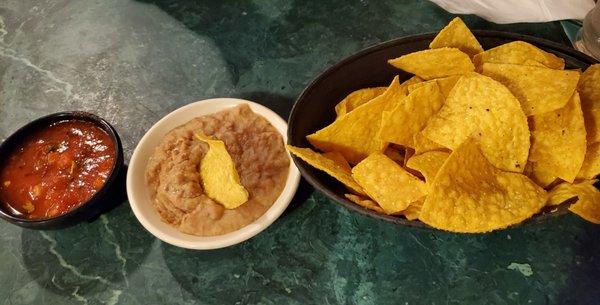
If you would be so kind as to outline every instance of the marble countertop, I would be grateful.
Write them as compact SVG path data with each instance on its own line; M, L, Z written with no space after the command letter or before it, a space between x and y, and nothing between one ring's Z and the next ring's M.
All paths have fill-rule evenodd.
M397 226L353 213L332 202L303 182L293 204L275 224L258 236L239 245L218 251L188 251L160 242L140 227L126 202L92 222L57 231L33 231L0 221L0 304L410 304L596 304L600 301L600 228L569 215L486 235L461 235ZM428 1L378 1L368 0L286 1L282 0L222 1L45 0L41 1L3 0L0 9L0 140L35 117L58 111L80 109L94 112L114 124L123 139L127 159L144 132L164 114L185 104L210 97L231 96L258 101L286 118L297 95L318 73L344 57L370 45L398 37L437 30L453 17ZM494 25L469 15L464 19L474 29L497 29L533 35L568 44L559 23Z

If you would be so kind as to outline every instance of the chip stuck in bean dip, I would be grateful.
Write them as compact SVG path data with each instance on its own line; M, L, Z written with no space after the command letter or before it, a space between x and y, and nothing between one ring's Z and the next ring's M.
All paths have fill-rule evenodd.
M214 114L198 117L170 131L162 140L149 160L146 170L146 182L149 187L154 206L163 221L173 226L184 233L200 236L216 236L235 231L253 222L265 213L274 203L284 188L289 168L289 158L281 135L266 119L252 111L248 105L244 104ZM215 175L224 179L224 188L232 184L226 180L237 175L241 185L248 193L248 200L238 205L223 204L222 199L210 197L216 192L205 192L202 177L207 177L206 169L215 169ZM226 151L212 152L222 154L219 158L206 158L211 149L217 149L198 137L199 133L215 141L222 141L225 145ZM201 163L217 160L229 160L226 154L232 159L234 169L228 163L220 167Z

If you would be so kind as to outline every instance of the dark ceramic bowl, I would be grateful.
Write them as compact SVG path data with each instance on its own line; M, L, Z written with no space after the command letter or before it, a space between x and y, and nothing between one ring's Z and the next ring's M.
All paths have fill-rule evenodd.
M348 94L353 91L367 87L388 86L395 75L399 75L401 80L407 80L411 75L393 67L386 62L389 59L413 52L426 49L437 33L431 33L406 37L382 43L361 51L341 61L322 73L301 93L292 110L289 119L288 139L289 144L300 147L311 147L305 137L333 122L335 117L334 106ZM539 38L517 34L493 31L472 31L485 49L487 49L516 40L526 41L565 60L566 68L573 69L584 69L596 62L593 58L563 45ZM379 214L354 204L345 198L344 194L348 192L342 184L298 158L293 158L303 177L316 188L348 209L380 219L403 225L427 227L424 223L417 221L409 221L404 218ZM535 216L532 220L536 221L564 213L564 209L559 209L552 212L547 212Z
M88 200L76 208L62 215L52 218L34 220L22 218L14 215L7 211L6 204L0 201L0 218L4 219L9 222L24 227L34 229L58 229L70 226L85 220L89 220L97 216L104 211L114 207L115 197L123 188L120 184L124 184L124 166L122 145L119 137L115 129L107 122L103 119L93 114L84 112L72 111L74 112L61 112L42 117L31 122L19 129L0 144L0 160L4 160L15 148L26 137L33 132L49 126L54 123L67 120L75 120L91 122L106 132L115 144L115 162L112 170L103 187Z

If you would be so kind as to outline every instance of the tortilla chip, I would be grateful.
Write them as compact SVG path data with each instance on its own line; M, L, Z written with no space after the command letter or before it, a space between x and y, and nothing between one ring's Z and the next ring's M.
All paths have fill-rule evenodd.
M598 180L585 180L575 184L563 183L557 186L549 192L549 196L548 205L558 205L572 198L577 197L577 201L569 206L569 210L588 221L596 224L600 224L600 192L594 185Z
M447 231L469 233L478 233L501 229L520 222L530 217L541 209L546 201L546 192L522 174L502 171L493 166L482 153L476 140L469 138L451 154L437 174L422 208L419 219L433 227Z
M423 86L428 83L435 82L438 84L440 90L444 97L444 99L448 97L451 90L459 79L460 79L461 75L452 76L430 80L424 82L413 84L408 87L408 92L409 94L418 88Z
M351 194L345 194L345 197L356 204L363 207L374 211L383 214L385 214L384 210L375 202L372 200L359 196Z
M316 152L309 148L300 148L289 145L285 145L289 152L303 160L312 166L320 170L325 172L342 183L352 191L358 194L365 194L361 186L352 178L351 173L343 166L341 166L332 160Z
M413 140L413 144L415 152L415 154L421 154L430 151L449 151L447 148L439 144L432 141L428 138L424 136L422 132L418 132L420 133L415 134Z
M335 162L339 167L343 168L346 172L351 172L351 167L347 161L343 156L342 154L336 151L331 151L333 152L328 152L323 154L323 156Z
M430 151L422 154L411 157L407 162L406 166L421 173L425 179L427 186L432 184L437 173L444 163L448 157L449 157L450 153L438 151Z
M501 84L488 77L473 73L462 77L456 84L440 110L429 122L422 132L427 138L452 150L455 149L474 133L479 136L483 153L493 165L501 169L516 172L522 172L528 157L530 142L530 134L527 120L517 99Z
M366 103L376 97L384 93L387 87L375 87L373 88L366 88L357 90L353 92L348 95L340 102L335 106L335 110L338 118Z
M579 79L578 89L580 93L582 108L585 120L587 135L588 145L593 143L600 142L600 64L595 64L588 67Z
M587 146L585 157L584 161L578 174L576 178L579 179L592 179L596 177L596 176L600 174L600 141Z
M417 76L412 76L412 77L401 83L401 86L404 94L407 95L408 95L408 87L409 87L416 84L421 83L424 81L423 79Z
M577 190L581 185L586 184L593 185L597 180L585 180L581 182L576 184L564 182L561 183L552 188L548 193L548 199L546 205L549 206L556 206L561 204L565 202L578 196Z
M422 199L417 201L410 204L407 209L398 213L398 215L403 215L408 220L416 220L418 219L423 205L424 199Z
M415 154L415 150L409 147L405 147L404 151L403 166L406 167L406 165L409 159L413 157Z
M307 136L308 141L315 147L325 152L338 151L352 164L356 164L373 152L382 152L386 145L376 137L381 124L381 115L383 111L393 109L405 96L401 91L397 75L387 90L381 95L362 105L333 122L333 123L311 135Z
M235 209L247 201L249 197L249 193L240 182L240 179L234 163L226 148L225 143L220 140L215 140L203 134L200 133L195 136L200 140L208 144L209 148L201 160L200 169L200 174L203 188L207 196L224 206L227 209Z
M552 54L544 51L528 43L521 41L515 41L513 42L507 43L491 49L489 49L484 52L474 56L473 61L476 66L480 66L484 63L499 63L523 65L531 65L536 62L548 68L555 69L564 69L564 61L563 59Z
M482 68L483 74L492 78L508 87L508 88L521 103L524 112L527 116L545 113L562 108L569 100L576 88L579 78L579 71L555 70L543 67L526 66L509 64L501 64L485 63Z
M600 224L600 192L593 184L596 182L588 180L577 184L572 185L573 190L579 199L569 207L569 210L579 216L588 221L596 224Z
M413 138L415 134L422 130L432 116L438 112L444 102L444 98L440 91L436 82L432 82L418 88L408 95L402 102L397 104L395 108L390 111L383 112L382 119L381 128L379 132L379 137L382 141L406 146L413 147Z
M447 47L457 48L471 57L479 53L484 51L480 44L461 18L455 17L449 24L440 31L430 44L429 48L433 49Z
M474 71L474 67L468 55L455 48L441 48L437 49L433 49L420 51L409 54L393 59L387 61L395 67L416 75L427 80L466 73Z
M381 153L373 153L357 165L352 170L352 175L357 182L362 186L366 193L378 203L387 214L393 214L405 210L411 203L423 198L426 194L426 188L424 182L413 176L392 160Z
M580 105L579 95L576 91L570 100L563 108L547 113L532 116L530 119L532 130L532 141L529 159L532 163L533 170L532 175L534 181L544 187L552 183L556 178L560 178L568 182L573 182L579 172L585 157L586 151L586 134L583 117Z

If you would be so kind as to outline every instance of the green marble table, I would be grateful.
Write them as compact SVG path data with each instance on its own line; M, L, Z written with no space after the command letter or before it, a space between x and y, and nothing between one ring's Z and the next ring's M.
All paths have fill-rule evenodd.
M396 226L347 211L303 183L290 208L273 226L249 241L227 249L200 252L180 249L161 242L142 229L126 202L92 222L57 231L33 231L0 222L0 304L402 304L600 304L600 228L571 215L487 235L460 235ZM267 0L210 1L56 0L41 1L3 0L0 4L0 138L4 138L21 125L41 115L64 110L82 109L96 113L113 123L123 139L127 158L144 132L163 115L187 103L211 97L232 96L254 100L287 117L296 95L322 70L355 51L392 38L437 30L453 17L429 2L354 0L303 1ZM467 15L466 22L474 29L490 28L529 34L568 44L559 23L495 25Z

